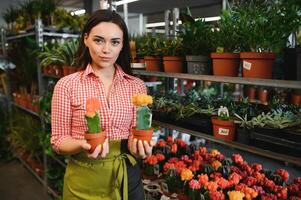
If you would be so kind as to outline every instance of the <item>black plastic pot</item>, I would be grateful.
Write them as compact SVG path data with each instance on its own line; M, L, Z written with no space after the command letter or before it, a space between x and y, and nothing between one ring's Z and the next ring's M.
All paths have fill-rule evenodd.
M249 144L250 136L250 132L249 130L244 128L238 127L236 130L236 141L243 144Z

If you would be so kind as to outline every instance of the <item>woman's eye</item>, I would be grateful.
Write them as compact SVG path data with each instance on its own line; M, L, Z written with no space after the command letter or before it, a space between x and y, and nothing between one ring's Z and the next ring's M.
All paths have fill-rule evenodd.
M120 43L120 41L112 41L112 45L114 46L118 46Z
M103 43L103 40L99 39L94 39L94 42L102 44L100 43Z

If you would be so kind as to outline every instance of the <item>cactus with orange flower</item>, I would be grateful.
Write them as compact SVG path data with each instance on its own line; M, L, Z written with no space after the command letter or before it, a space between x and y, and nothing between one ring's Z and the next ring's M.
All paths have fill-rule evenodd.
M151 124L152 118L151 110L149 109L148 105L153 103L153 101L152 97L146 94L135 94L134 96L133 94L132 100L133 104L137 106L138 107L136 115L136 129L141 130L146 130L151 128Z
M98 133L102 132L102 130L100 122L100 104L99 99L92 97L93 98L88 98L86 102L86 111L85 118L87 123L88 129L88 133Z

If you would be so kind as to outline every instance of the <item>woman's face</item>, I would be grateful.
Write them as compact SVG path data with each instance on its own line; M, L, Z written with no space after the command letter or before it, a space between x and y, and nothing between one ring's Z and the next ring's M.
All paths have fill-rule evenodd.
M113 67L116 61L123 46L123 33L119 26L113 23L109 22L102 22L97 25L91 29L89 35L86 34L84 40L85 45L88 47L90 55L92 59L92 66L95 66L103 68Z

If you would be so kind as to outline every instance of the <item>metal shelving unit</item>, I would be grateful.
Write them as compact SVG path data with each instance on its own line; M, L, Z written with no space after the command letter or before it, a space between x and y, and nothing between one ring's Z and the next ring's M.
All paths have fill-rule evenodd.
M192 135L203 138L210 141L227 146L233 148L234 148L262 156L276 160L293 164L298 166L301 167L301 162L300 158L295 157L273 152L259 148L254 147L249 145L242 144L238 142L232 141L227 141L215 138L213 135L210 135L200 132L187 129L174 125L168 123L157 121L153 121L153 123L159 126L166 128L175 130Z
M157 72L153 72L142 70L133 70L133 73L137 75L152 76L171 78L185 79L201 81L209 81L225 83L230 83L248 85L266 86L271 87L284 88L301 89L301 81L280 80L272 79L258 79L254 78L232 77L223 76L203 75L190 74L182 73L173 73Z
M22 110L30 114L39 118L40 118L39 114L28 109L20 105L13 102L10 104L13 105L13 106Z
M52 32L48 32L44 31L43 26L41 20L36 20L35 26L33 30L29 32L6 37L4 32L1 32L2 40L2 46L4 49L4 57L6 57L6 42L12 42L13 40L20 39L25 37L34 36L38 45L42 48L44 39L47 38L52 37L65 39L68 38L77 38L81 35L77 34L62 33ZM58 158L55 155L53 156L46 155L46 153L43 153L43 164L45 172L43 178L39 177L27 164L27 163L20 158L16 156L25 167L45 186L45 190L51 194L57 199L58 195L54 190L49 187L48 181L46 176L46 172L48 167L47 160L49 158L53 160L63 167L66 167L66 163L63 162ZM46 78L51 78L58 79L62 77L55 76L43 75L41 71L41 67L39 67L39 59L36 60L38 66L37 68L38 84L39 94L40 96L44 94L45 87L44 80ZM39 115L39 114L25 108L13 102L9 95L8 99L10 106L10 114L12 105L13 106L26 112L27 113L39 118L41 124L42 130L46 131L46 126L47 126L43 120ZM43 152L45 152L45 148L43 146ZM11 94L11 91L8 93Z

